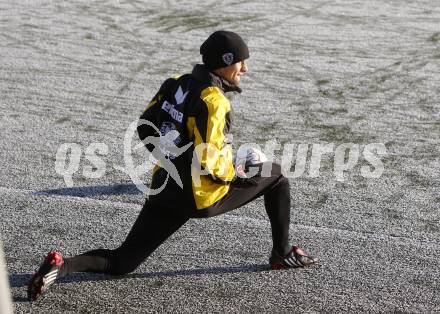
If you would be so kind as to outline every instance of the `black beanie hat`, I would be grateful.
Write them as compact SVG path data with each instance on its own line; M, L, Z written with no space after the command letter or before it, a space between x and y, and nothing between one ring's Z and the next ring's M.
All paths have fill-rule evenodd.
M200 54L202 54L203 62L209 70L214 70L220 68L225 67L249 58L249 51L247 45L239 35L233 32L221 30L222 31L217 31L210 35L206 41L200 46Z

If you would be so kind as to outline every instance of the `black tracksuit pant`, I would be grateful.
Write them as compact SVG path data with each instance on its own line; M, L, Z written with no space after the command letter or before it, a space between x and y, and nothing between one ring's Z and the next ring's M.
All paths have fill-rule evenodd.
M71 258L65 258L65 262L60 271L60 278L72 272L92 272L112 274L125 274L133 271L157 248L170 236L191 218L205 218L219 215L240 207L264 194L264 202L266 211L270 220L273 242L273 250L283 257L289 250L290 196L289 182L281 173L281 167L277 164L272 164L271 177L265 177L257 176L251 179L255 185L247 185L232 183L229 192L220 200L208 208L197 212L193 216L181 214L182 210L178 208L168 208L163 205L153 201L147 200L126 239L118 248L113 250L105 249L94 250Z

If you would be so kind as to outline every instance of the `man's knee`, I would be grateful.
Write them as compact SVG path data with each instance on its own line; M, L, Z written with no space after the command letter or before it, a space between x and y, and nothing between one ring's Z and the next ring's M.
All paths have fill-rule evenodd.
M264 178L265 177L275 177L282 176L282 169L280 165L280 164L272 162L265 162L259 166L260 168L259 175Z
M267 192L270 194L275 194L279 195L279 193L286 194L290 194L290 186L289 179L284 176L281 172L281 168L280 165L274 163L273 166L272 178L276 178L269 191Z
M285 177L283 175L281 165L277 163L268 163L263 166L264 167L268 167L265 169L269 169L270 166L270 177L278 179L274 182L276 182L276 185L289 185L289 180ZM264 173L264 169L263 167L263 171ZM264 176L264 175L265 174L261 175Z
M279 182L280 185L289 187L289 182L288 178L287 178L282 175L280 175Z

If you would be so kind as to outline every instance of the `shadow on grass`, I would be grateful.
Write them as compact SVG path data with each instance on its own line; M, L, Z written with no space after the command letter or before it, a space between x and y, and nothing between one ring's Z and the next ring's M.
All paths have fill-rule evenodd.
M170 278L175 277L196 276L241 273L255 273L269 270L268 264L251 264L246 265L227 267L216 267L193 269L186 269L171 271L164 271L144 273L135 273L119 276L91 273L73 273L59 280L59 283L92 282L106 281L119 280L129 278L141 279L144 278ZM14 288L21 287L26 287L32 276L32 274L13 274L9 276L10 286ZM14 297L13 302L28 302L27 298L19 297Z
M117 185L99 186L91 186L79 187L65 188L44 190L35 192L34 195L62 195L82 197L92 196L109 195L117 195L138 194L142 194L142 192L138 190L134 184L115 184Z

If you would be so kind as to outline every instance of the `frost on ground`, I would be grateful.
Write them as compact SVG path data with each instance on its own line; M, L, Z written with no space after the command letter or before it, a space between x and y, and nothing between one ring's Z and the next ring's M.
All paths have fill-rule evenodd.
M126 129L140 114L165 77L187 72L200 60L198 45L215 29L229 29L242 34L250 46L249 73L242 80L243 94L232 99L235 112L234 140L237 144L255 142L263 147L268 139L276 140L282 147L292 143L293 159L300 143L308 144L306 171L298 178L290 178L292 201L292 239L320 258L320 266L303 271L271 272L265 269L270 249L270 230L261 200L223 217L188 223L131 276L116 279L98 275L78 275L67 278L31 309L35 312L228 312L293 312L300 308L306 312L360 311L365 312L440 312L439 235L439 151L440 5L433 1L241 1L46 1L3 1L0 5L0 120L0 158L1 230L16 312L29 312L31 306L25 302L25 284L47 250L55 248L70 256L98 246L115 247L125 237L145 197L134 189L128 176L117 168L124 165L123 144ZM55 154L62 143L77 143L81 150L80 166L73 176L74 186L69 188L55 170ZM366 179L361 174L361 166L369 166L362 151L370 143L384 143L387 153L382 158L384 172L379 179ZM354 167L344 173L344 181L336 181L334 150L343 143L358 144L361 153ZM85 178L83 170L90 165L84 154L90 143L105 143L109 152L101 157L106 166L104 176L95 179ZM309 171L312 144L333 144L332 152L323 155L319 177L311 177ZM146 153L136 152L139 165ZM282 149L275 155L280 162Z

